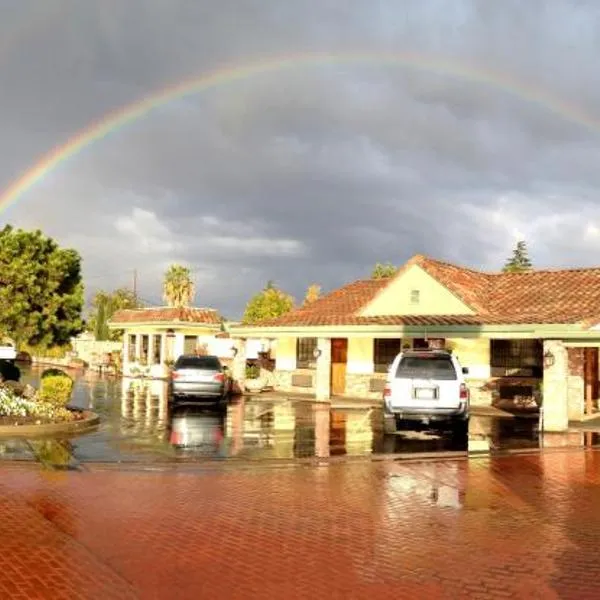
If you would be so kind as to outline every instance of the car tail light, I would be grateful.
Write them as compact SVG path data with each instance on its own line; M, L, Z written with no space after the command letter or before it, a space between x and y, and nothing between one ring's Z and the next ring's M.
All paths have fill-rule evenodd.
M468 398L469 393L466 384L462 383L461 382L460 389L460 399L463 400L467 400Z
M218 373L214 375L214 381L221 382L221 383L224 382L225 378L224 374L222 373Z
M391 396L391 388L389 384L386 384L384 388L384 390L383 394L384 398L387 397Z

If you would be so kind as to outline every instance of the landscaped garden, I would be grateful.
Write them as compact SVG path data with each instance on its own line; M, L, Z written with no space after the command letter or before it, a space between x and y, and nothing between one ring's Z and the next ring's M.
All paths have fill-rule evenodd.
M47 369L42 373L40 388L36 389L30 385L21 383L19 369L13 363L2 363L0 367L0 425L9 426L29 425L73 422L84 418L84 413L66 408L70 401L74 383L71 377L66 373L58 369Z

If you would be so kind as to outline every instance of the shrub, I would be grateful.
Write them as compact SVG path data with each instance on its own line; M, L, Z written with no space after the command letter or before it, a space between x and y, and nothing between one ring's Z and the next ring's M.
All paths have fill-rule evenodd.
M57 375L42 375L41 385L39 393L39 399L44 402L57 406L65 406L69 401L71 397L73 386L73 380L67 375L63 374Z
M21 418L30 417L53 421L69 421L74 418L73 413L62 407L46 402L23 398L18 396L11 390L4 388L0 388L0 416L5 417Z
M60 369L51 367L44 370L41 375L42 380L48 377L65 377L71 379L69 375L64 371Z
M256 365L248 365L246 368L246 378L249 379L257 379L260 375L260 368Z

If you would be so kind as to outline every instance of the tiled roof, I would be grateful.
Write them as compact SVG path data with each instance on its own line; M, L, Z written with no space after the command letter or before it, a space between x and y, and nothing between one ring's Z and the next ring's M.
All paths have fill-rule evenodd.
M368 304L375 296L381 290L389 284L390 278L379 279L359 280L336 290L312 302L307 306L299 308L277 318L261 321L260 326L297 325L295 326L326 324L345 324L348 319L358 314L362 308Z
M158 308L128 309L117 311L112 317L110 322L114 324L157 323L188 323L212 325L218 325L221 323L219 314L215 309L183 307L178 308L172 307L160 307Z
M447 325L580 324L588 326L600 321L600 268L553 270L538 270L521 273L486 273L417 255L405 264L401 273L416 263L474 311L474 315L409 316L387 315L364 317L359 314L392 279L360 280L336 290L306 307L300 308L275 319L261 322L260 327L360 325L437 326Z

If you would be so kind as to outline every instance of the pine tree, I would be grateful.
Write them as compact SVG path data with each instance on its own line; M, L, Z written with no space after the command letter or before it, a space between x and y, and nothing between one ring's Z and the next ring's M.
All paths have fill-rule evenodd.
M503 269L503 272L521 272L530 271L532 268L532 263L528 255L528 250L525 241L518 241L516 246L510 259L507 260Z

